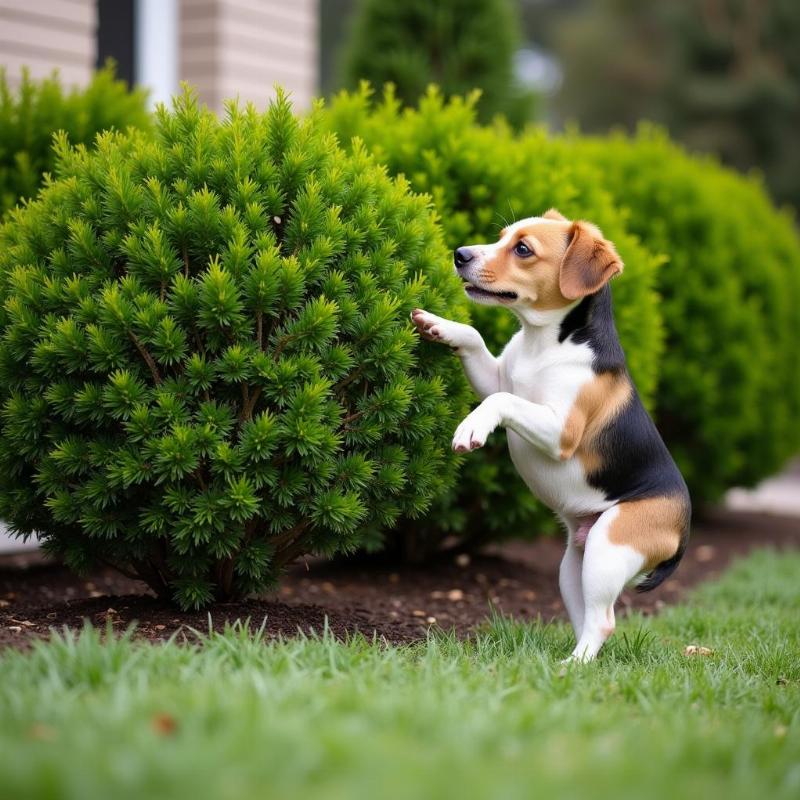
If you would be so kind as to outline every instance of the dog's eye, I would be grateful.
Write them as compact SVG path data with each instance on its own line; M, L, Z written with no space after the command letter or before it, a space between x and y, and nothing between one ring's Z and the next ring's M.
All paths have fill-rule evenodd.
M533 252L522 240L515 245L514 250L515 254L523 258L533 255Z

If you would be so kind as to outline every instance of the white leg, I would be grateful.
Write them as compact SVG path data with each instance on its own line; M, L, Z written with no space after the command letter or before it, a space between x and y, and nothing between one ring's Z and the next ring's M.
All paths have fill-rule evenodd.
M572 541L571 533L560 565L559 576L559 584L561 595L576 637L576 642L580 640L582 632L584 615L584 604L582 584L582 575L583 553Z
M588 661L594 659L604 642L613 632L615 627L614 604L627 583L640 573L645 563L645 557L629 546L613 544L609 539L609 528L619 513L618 507L613 507L603 513L588 534L583 560L582 577L583 598L585 606L583 627L578 643L571 656L571 660Z
M453 348L461 360L467 378L477 395L482 400L499 390L499 365L497 360L488 350L479 332L470 326L445 319L420 309L416 309L411 313L411 318L421 335L430 340L440 342Z
M551 407L534 403L507 392L496 392L488 397L463 420L456 430L453 441L453 449L460 453L484 446L489 435L498 425L510 429L554 459L559 460L561 456L561 435L563 427L563 421Z

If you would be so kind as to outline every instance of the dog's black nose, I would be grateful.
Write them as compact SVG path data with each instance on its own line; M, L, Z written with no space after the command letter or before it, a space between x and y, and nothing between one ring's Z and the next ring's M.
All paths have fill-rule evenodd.
M465 267L474 257L474 255L468 247L459 247L454 252L454 262L457 269Z

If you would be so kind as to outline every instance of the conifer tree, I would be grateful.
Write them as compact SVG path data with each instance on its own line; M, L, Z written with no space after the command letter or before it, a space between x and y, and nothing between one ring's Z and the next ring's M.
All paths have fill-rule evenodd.
M301 553L346 551L372 541L401 515L417 517L454 481L454 463L448 442L469 395L456 358L417 337L408 314L417 305L464 320L465 304L428 201L385 173L360 146L345 154L313 115L299 122L282 93L264 114L232 105L221 122L186 92L170 111L159 109L153 138L133 131L102 133L92 148L71 146L60 136L55 178L28 207L14 210L0 235L0 514L18 535L40 534L45 546L79 570L98 559L146 581L157 593L189 608L263 589L273 583L282 566Z
M351 34L345 46L342 61L342 86L355 90L363 79L378 87L391 82L400 101L409 106L416 104L431 84L436 84L445 96L467 94L478 88L481 94L477 106L479 118L486 122L500 113L518 128L536 116L536 96L518 84L514 74L514 54L520 43L521 20L514 0L403 0L360 0L354 16Z

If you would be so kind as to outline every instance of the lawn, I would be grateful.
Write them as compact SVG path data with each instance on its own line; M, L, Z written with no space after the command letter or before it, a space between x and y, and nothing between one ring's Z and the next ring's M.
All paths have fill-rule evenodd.
M471 642L434 634L423 644L392 648L358 638L343 644L328 636L269 643L236 630L212 635L199 646L143 644L124 637L103 644L92 630L38 645L29 653L7 650L0 658L0 798L27 798L233 798L272 797L335 798L518 797L669 798L678 797L797 799L800 790L800 556L759 552L734 567L719 583L701 588L689 602L649 619L627 617L597 663L563 669L558 662L570 649L565 625L522 625L500 618ZM709 656L684 656L689 643L712 648Z

